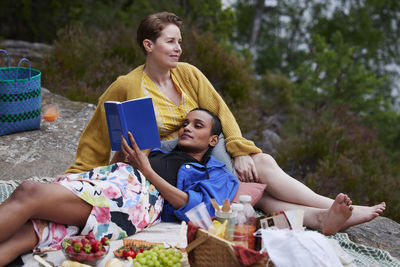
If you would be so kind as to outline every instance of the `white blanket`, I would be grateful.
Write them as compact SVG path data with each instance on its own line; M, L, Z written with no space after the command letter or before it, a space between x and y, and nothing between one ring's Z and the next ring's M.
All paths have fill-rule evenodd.
M330 240L323 235L315 231L290 230L286 229L279 230L271 229L261 229L262 241L262 250L267 252L275 266L280 267L292 267L290 266L305 267L312 266L329 267L352 266L353 258L346 254L340 247L335 240Z

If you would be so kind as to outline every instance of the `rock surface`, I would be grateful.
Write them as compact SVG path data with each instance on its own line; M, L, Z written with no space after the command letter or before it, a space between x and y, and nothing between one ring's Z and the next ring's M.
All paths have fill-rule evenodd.
M46 89L42 89L42 106L52 103L58 104L60 111L60 116L52 125L42 120L42 127L40 130L17 133L0 137L0 180L7 180L22 181L34 177L46 178L55 176L63 173L66 169L74 160L76 148L81 134L92 115L95 109L95 105L78 102L73 102L61 96L53 94ZM398 259L400 259L400 225L394 221L384 217L379 217L370 222L350 228L346 231L352 241L369 246L383 249L389 252Z
M76 148L81 134L92 115L95 109L95 105L78 102L73 102L59 95L52 94L46 89L42 89L42 109L46 104L55 103L59 106L60 117L54 122L50 124L42 119L40 130L29 131L0 136L0 180L14 180L19 181L24 180L33 176L44 177L53 177L64 172L70 164L74 161Z
M385 250L389 252L392 256L400 260L400 224L388 218L382 217L378 217L373 220L367 223L351 227L345 231L353 242Z

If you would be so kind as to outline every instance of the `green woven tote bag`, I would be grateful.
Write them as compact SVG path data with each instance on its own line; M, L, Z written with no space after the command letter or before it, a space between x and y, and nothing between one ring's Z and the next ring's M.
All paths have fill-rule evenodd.
M40 129L41 111L41 72L32 68L29 60L25 58L21 59L17 67L10 67L10 61L8 53L4 50L0 49L0 52L6 54L8 61L8 68L0 68L0 136L17 132L38 129ZM29 68L20 67L22 62L28 62Z

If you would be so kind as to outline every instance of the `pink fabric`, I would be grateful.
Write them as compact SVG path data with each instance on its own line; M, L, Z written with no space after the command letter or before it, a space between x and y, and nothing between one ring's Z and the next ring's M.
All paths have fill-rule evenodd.
M266 184L247 182L239 182L239 185L238 190L232 202L237 203L241 202L239 200L240 195L249 195L253 198L251 203L253 207L258 201L259 201L263 194L266 187Z

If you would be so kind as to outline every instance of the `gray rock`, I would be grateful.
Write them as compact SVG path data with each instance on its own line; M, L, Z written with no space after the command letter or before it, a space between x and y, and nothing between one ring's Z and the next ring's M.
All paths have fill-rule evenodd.
M20 59L23 57L27 57L31 60L35 60L40 59L42 58L44 54L52 50L52 46L50 45L45 44L41 43L32 43L20 40L3 40L0 44L0 48L6 49L10 57L14 57Z
M42 127L40 130L17 133L0 137L0 180L13 180L19 182L33 177L50 178L63 173L66 169L74 160L76 148L81 134L84 128L90 119L95 109L95 105L78 102L73 102L61 96L50 93L47 89L42 89L42 105L53 103L58 104L61 116L54 122L52 126L42 120ZM352 241L369 246L383 249L389 252L393 256L400 260L400 224L387 218L379 217L370 222L350 228L346 231Z
M42 118L40 130L29 131L11 134L0 137L0 180L12 180L21 181L33 176L46 177L52 177L64 173L68 166L74 161L76 148L81 134L84 128L90 119L96 107L92 104L77 102L73 102L64 97L50 93L49 90L42 88L42 110L45 104L55 103L59 105L60 116L55 122L51 123L45 122Z
M378 217L373 220L367 223L362 224L355 226L349 228L345 231L353 242L358 243L388 251L392 256L400 260L400 224L388 218L382 217Z

